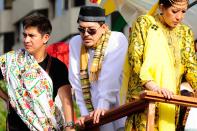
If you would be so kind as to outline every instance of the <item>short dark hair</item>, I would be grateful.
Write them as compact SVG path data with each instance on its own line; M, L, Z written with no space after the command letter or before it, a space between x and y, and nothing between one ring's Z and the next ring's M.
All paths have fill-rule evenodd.
M29 27L36 27L38 28L38 32L42 34L42 35L47 34L49 34L50 35L52 31L52 26L48 18L41 14L34 14L30 15L24 18L23 22L22 22L24 30L25 29Z

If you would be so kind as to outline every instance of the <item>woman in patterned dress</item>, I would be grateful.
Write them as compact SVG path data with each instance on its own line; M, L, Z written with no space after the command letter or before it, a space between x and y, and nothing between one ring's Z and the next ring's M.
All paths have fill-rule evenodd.
M190 28L181 22L187 10L189 0L159 0L159 2L153 6L152 10L146 15L139 16L132 26L132 31L129 37L130 38L129 43L128 53L125 65L125 70L129 68L129 76L127 75L123 80L123 85L126 85L128 87L126 99L126 103L139 99L139 93L143 90L150 90L162 94L165 98L170 99L172 98L174 94L180 94L180 84L183 78L190 84L193 89L197 88L197 65L195 52L194 47L194 43L193 34ZM155 130L164 131L172 131L176 130L176 128L178 109L175 105L161 103L157 103L156 109ZM146 114L147 110L132 115L127 118L126 122L125 131L131 131L133 130L138 131L142 131L146 130ZM156 12L156 9L159 9L160 14Z

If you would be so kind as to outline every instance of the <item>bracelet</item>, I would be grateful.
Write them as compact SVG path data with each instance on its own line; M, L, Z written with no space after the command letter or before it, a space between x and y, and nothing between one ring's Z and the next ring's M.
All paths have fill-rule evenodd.
M68 122L67 121L64 125L64 127L74 127L74 122L72 121Z

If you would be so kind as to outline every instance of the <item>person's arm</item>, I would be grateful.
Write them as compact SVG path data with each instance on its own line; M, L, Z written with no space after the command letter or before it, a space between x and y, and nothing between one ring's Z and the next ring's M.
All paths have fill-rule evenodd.
M163 95L164 97L169 99L173 98L173 94L174 96L173 92L172 92L165 88L160 88L158 85L158 84L151 80L151 81L146 82L144 85L145 88L152 91L156 92Z
M152 21L150 20L152 19L147 16L140 16L134 24L132 30L132 32L129 38L130 38L129 42L129 48L128 52L129 56L129 62L130 62L133 73L134 76L135 74L135 77L140 77L140 73L143 62L144 53L144 49L147 38L149 28L153 25ZM147 80L141 80L141 84L145 89L157 92L164 95L164 97L169 98L169 99L173 97L173 93L167 89L166 88L162 88L151 78Z
M97 100L98 98L98 103L93 113L91 113L91 116L94 116L94 123L98 123L101 115L105 115L103 114L113 106L111 105L117 105L117 104L119 101L119 93L121 85L123 66L128 46L128 41L125 36L121 33L113 33L112 31L112 35L111 35L108 43L108 47L107 47L105 52L104 61L103 60L101 71L99 75L98 82L97 80L98 85L96 88L98 89Z
M194 92L197 92L197 57L195 53L194 46L193 38L193 34L191 30L186 31L187 33L187 35L185 37L186 41L185 39L185 45L183 53L183 59L185 67L185 78L186 80L191 86L194 90Z
M86 107L81 87L80 78L80 58L81 40L80 36L76 36L70 40L69 45L69 80L71 85L74 90L74 91L76 98L76 102L80 110L80 112L81 116L85 116L89 115L89 113Z
M64 118L65 118L65 123L64 127L66 131L69 131L74 130L74 113L72 97L71 88L68 78L68 70L65 64L59 60L57 59L53 59L52 62L50 73L52 72L51 77L53 81L54 91L53 93L54 97L59 96L59 99L61 103L60 105L57 103L56 104L62 107L59 109L62 110ZM57 102L59 101L55 101Z
M147 36L148 32L148 28L149 29L151 25L151 22L146 16L142 15L144 16L140 16L132 26L132 30L129 36L129 40L128 55L129 62L131 66L133 73L136 77L139 77L140 75L141 65L142 67L143 61L144 49ZM144 84L149 81L141 81L141 84L144 85Z
M62 104L64 116L66 123L73 123L74 125L74 117L73 104L72 99L71 86L69 85L65 85L61 86L58 90L58 94L60 98ZM66 127L66 130L73 129L73 127Z
M142 67L143 61L144 49L147 36L148 32L148 28L149 29L151 25L151 21L145 16L140 16L133 25L132 28L132 30L129 36L129 41L128 56L129 62L131 66L133 73L136 77L139 77L140 75L141 65ZM141 85L145 87L145 88L149 90L156 91L158 87L155 82L151 81L153 80L148 80L146 81L141 81Z
M9 99L9 98L6 92L4 92L0 87L0 98L2 98L6 103Z
M194 97L197 97L197 55L195 53L195 49L194 44L195 44L193 40L194 39L192 30L187 28L185 31L186 33L185 38L183 49L184 49L182 53L182 57L185 69L184 74L185 78L189 85L192 89L194 94Z
M53 96L58 98L56 99L55 97L55 101L57 106L63 113L64 119L65 117L65 124L64 126L66 130L69 130L74 129L73 126L74 125L68 125L68 123L74 124L74 116L73 107L72 98L71 87L68 78L68 70L65 64L56 58L52 58L51 66L49 74L52 79L53 85Z

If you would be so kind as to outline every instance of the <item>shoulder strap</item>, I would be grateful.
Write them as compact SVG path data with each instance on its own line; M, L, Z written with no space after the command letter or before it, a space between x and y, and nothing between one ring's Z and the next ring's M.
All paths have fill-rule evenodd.
M51 65L51 60L52 60L51 56L49 56L47 66L46 71L48 75L49 73L49 72Z

